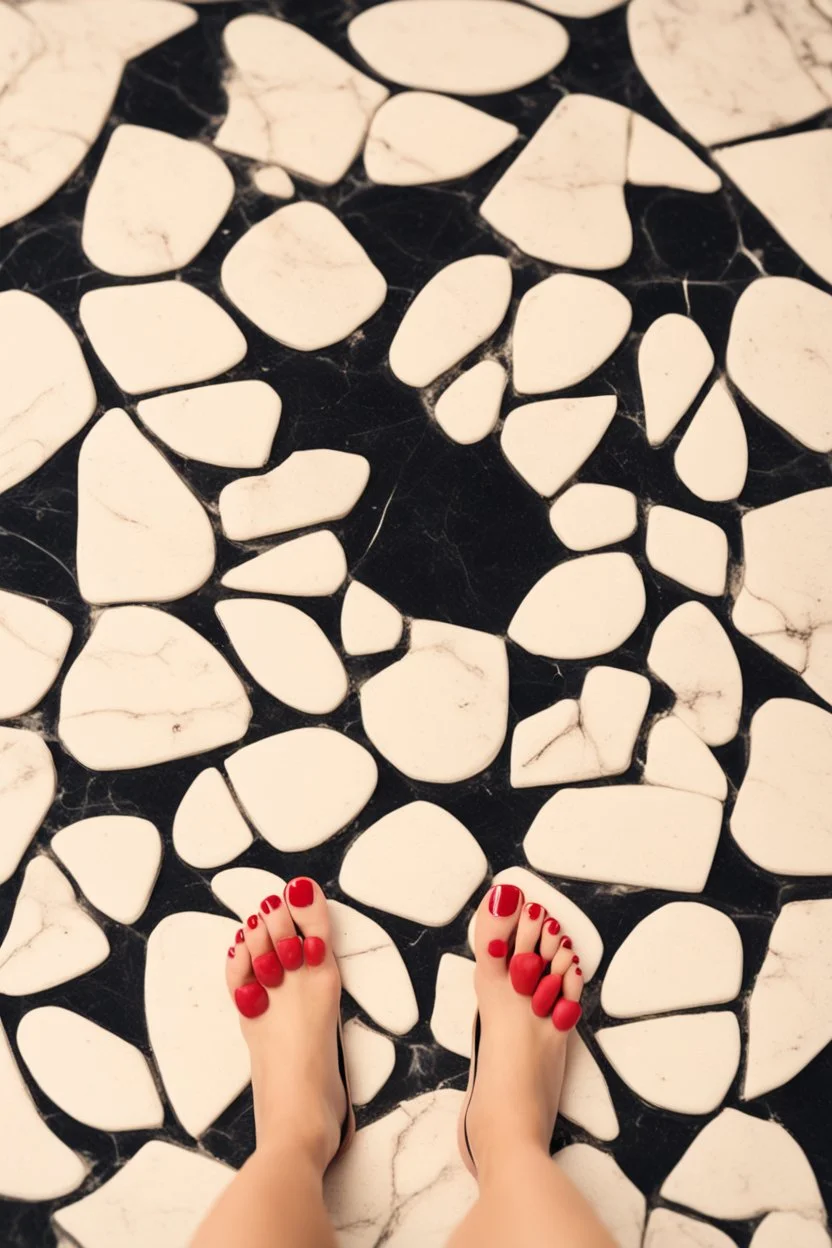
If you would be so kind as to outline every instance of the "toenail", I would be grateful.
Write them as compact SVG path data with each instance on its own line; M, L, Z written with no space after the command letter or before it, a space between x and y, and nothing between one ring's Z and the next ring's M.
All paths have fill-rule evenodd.
M232 959L235 955L235 950L233 946L228 948L228 957Z
M248 1018L253 1018L262 1014L268 1006L268 995L260 983L255 981L245 984L235 990L235 1002L240 1013Z
M512 884L500 884L493 887L489 901L489 910L492 915L499 917L509 917L515 913L520 899L520 889Z
M575 965L579 964L580 959L578 955L573 955L572 959L572 963Z
M561 943L563 948L570 949L573 947L571 938L568 937L564 937Z
M290 971L298 969L303 964L303 948L301 939L297 936L280 940L277 945L277 954L285 970Z
M319 965L323 962L326 952L326 946L324 941L317 937L308 937L304 939L303 948L305 960L307 964L314 967Z
M538 1017L546 1017L551 1014L561 989L562 983L562 976L557 973L552 973L541 980L534 992L531 1003L533 1013Z
M314 899L314 889L312 881L304 876L293 880L289 883L287 892L289 904L301 908L311 905Z
M505 958L508 952L508 944L505 940L494 939L489 942L487 949L489 955L496 958Z
M267 914L280 908L282 901L278 896L270 895L261 902L260 908L263 913Z
M251 915L247 920L247 926L252 930L256 928L259 920L257 915Z
M242 943L244 939L244 932L241 927L236 933L235 938L236 943Z
M555 1005L552 1015L553 1025L560 1031L568 1031L576 1025L582 1014L582 1008L579 1003L561 998Z
M576 967L575 969L575 973L578 977L582 976L582 972L580 968Z
M527 909L528 916L531 920L535 921L539 918L542 911L542 906L537 903L531 903Z
M560 923L555 919L550 919L547 925L547 930L550 935L554 936L560 933Z
M271 988L277 987L282 983L284 975L283 967L277 955L273 950L256 957L252 960L252 968L257 979L264 987Z
M530 952L513 955L509 965L509 970L512 986L518 994L531 997L540 979L545 964L543 958L538 954Z

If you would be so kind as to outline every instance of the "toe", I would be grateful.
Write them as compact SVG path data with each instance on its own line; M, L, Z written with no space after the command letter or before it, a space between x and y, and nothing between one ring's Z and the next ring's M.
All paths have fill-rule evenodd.
M488 971L505 973L507 968L507 956L513 943L524 899L520 888L510 884L498 884L493 887L483 899L478 909L475 933L475 954L478 965Z
M551 962L561 944L561 928L557 919L550 917L543 924L540 941L540 951L545 962Z
M289 881L284 894L287 907L296 926L303 938L304 959L307 965L313 967L334 962L328 906L326 897L319 885L306 877L300 877Z
M579 965L580 958L575 952L570 938L566 936L561 939L558 948L551 961L551 971L565 976L570 967Z
M242 938L229 948L226 963L226 979L229 990L240 1014L247 1018L255 1018L266 1011L269 1004L269 996L265 989L254 976L251 957L247 943Z
M536 952L547 913L545 908L537 902L532 902L523 906L520 916L515 941L515 954Z
M276 895L270 895L261 901L260 912L261 924L267 932L279 963L284 970L297 970L303 963L302 942L298 935L289 909L282 898Z
M253 972L259 983L266 988L277 988L283 981L283 969L278 957L269 931L261 914L255 914L248 917L244 930L246 946L250 954Z
M572 964L563 976L562 995L555 1005L552 1014L553 1024L557 1030L568 1031L576 1025L582 1015L582 1008L579 1002L583 988L583 977L580 967Z

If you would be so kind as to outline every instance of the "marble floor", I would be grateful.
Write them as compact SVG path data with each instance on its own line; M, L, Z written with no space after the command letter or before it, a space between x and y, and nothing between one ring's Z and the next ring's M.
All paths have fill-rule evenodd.
M354 0L350 1L9 0L0 6L0 1242L14 1248L185 1248L204 1211L253 1148L248 1059L224 985L224 954L240 921L291 875L312 874L329 890L344 989L345 1042L360 1130L326 1185L341 1248L440 1248L476 1190L455 1152L454 1125L467 1075L473 1000L470 918L492 879L514 881L569 926L588 979L552 1149L624 1248L829 1248L825 1208L832 1194L832 108L832 7L827 0Z

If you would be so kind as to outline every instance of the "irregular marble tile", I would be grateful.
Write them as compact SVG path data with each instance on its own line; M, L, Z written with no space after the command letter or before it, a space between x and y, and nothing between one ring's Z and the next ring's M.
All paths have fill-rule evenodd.
M0 1094L2 1098L4 1130L0 1135L0 1195L6 1198L28 1201L50 1200L68 1194L82 1184L89 1170L85 1160L65 1145L50 1129L42 1118L24 1082L5 1032L0 1024Z
M373 795L378 779L378 769L371 753L339 731L317 726L295 729L270 736L242 748L226 759L226 770L242 807L262 836L274 847L284 852L298 852L321 844L353 821Z
M91 376L75 336L64 321L50 306L33 294L18 289L0 292L0 373L4 380L0 398L0 493L4 492L37 470L84 426L94 411L97 400ZM3 97L0 93L0 135L2 131ZM0 205L3 198L2 166L0 164ZM7 5L4 12L17 15L22 9L11 10Z
M211 889L221 904L234 913L242 923L248 916L257 913L262 899L272 894L282 896L286 885L286 880L281 876L261 868L243 867L227 868L214 875L211 880Z
M344 989L377 1025L396 1035L404 1034L417 1024L419 1011L408 970L393 940L378 923L351 907L330 899L328 905L332 931L333 951L337 959Z
M668 187L703 193L713 193L721 188L721 177L674 135L637 113L632 112L627 155L627 181L634 185Z
M522 298L518 307L512 334L512 377L515 390L523 394L534 394L563 389L589 376L611 356L626 336L632 317L632 308L628 299L612 285L598 279L577 274L559 273L550 276L529 289Z
M186 862L198 868L212 868L226 863L243 853L252 842L253 836L236 805L220 772L215 768L206 768L197 775L185 793L174 815L172 832L173 846L179 856Z
M535 6L549 12L568 17L589 18L602 14L620 6L623 0L534 0Z
M62 690L57 734L65 748L87 768L104 771L141 767L195 754L238 740L246 733L252 710L242 683L227 661L205 638L177 618L158 609L142 606L124 606L101 611L85 646L68 671Z
M831 1241L827 1230L820 1222L793 1212L772 1212L766 1216L758 1226L752 1238L750 1248L782 1248L787 1245L791 1248L829 1248Z
M206 294L182 280L164 281L104 287L84 293L79 304L79 318L93 349L123 391L132 394L185 385L216 377L241 361L247 352L246 340L228 314Z
M156 436L183 457L228 468L258 468L268 460L281 413L281 398L265 381L255 379L221 383L172 393L141 401L135 406L139 417Z
M191 1151L160 1140L152 1140L145 1144L106 1182L72 1205L65 1206L53 1213L54 1222L84 1248L144 1248L151 1243L157 1248L181 1248L190 1242L203 1218L235 1176L233 1169L202 1152Z
M714 756L698 735L673 713L655 721L648 736L646 758L642 779L646 783L697 792L724 802L728 792L727 777Z
M822 1199L811 1167L800 1145L778 1122L755 1117L727 1107L703 1128L663 1183L660 1194L665 1199L719 1219L734 1220L755 1218L772 1210L793 1210L818 1219L824 1216Z
M404 626L404 620L396 608L380 595L360 582L351 581L344 596L340 619L342 646L346 653L354 656L377 653L394 648L400 641Z
M21 996L43 991L84 974L102 963L111 951L106 936L97 923L78 905L71 884L47 856L41 854L32 859L27 866L7 931L0 947L0 995Z
M646 1202L644 1196L625 1174L611 1155L587 1144L577 1143L566 1146L554 1155L554 1162L577 1187L620 1248L641 1248L646 1212Z
M121 409L111 409L94 425L82 444L78 462L78 511L76 557L79 589L86 601L94 604L177 600L195 591L212 575L215 559L214 535L208 515L187 484Z
M425 926L444 926L453 920L485 878L488 863L476 840L464 825L446 810L428 801L413 801L387 814L361 833L350 845L342 861L338 885L344 893L367 906L400 916Z
M644 1020L601 1029L595 1036L605 1055L624 1082L639 1096L650 1104L678 1113L707 1114L721 1104L736 1074L741 1052L740 1029L735 1015L727 1010Z
M742 1097L748 1101L788 1082L832 1041L832 898L792 901L783 906L771 930L767 952L748 1001L748 1049ZM789 823L782 827L791 835Z
M608 653L623 644L641 622L646 604L644 584L640 571L629 554L618 552L605 553L577 557L556 565L529 590L517 609L508 627L508 637L530 652L555 659L589 658Z
M768 700L753 715L750 726L750 751L747 769L738 793L730 824L732 835L745 854L763 869L782 875L832 875L832 813L829 802L829 784L832 773L832 714L801 700L778 698Z
M293 539L252 558L230 570L222 577L221 584L230 589L255 593L267 593L291 596L326 596L332 594L341 586L347 575L347 562L343 548L337 537L331 531L319 531Z
M519 722L514 731L511 748L511 784L514 788L569 783L621 774L630 766L634 748L650 697L650 683L646 676L616 668L596 666L587 673L579 700L566 699Z
M577 1125L602 1141L611 1141L619 1136L619 1123L606 1081L595 1059L579 1033L575 1030L568 1037L565 1070L558 1112L560 1116Z
M728 635L708 608L697 602L688 602L677 608L664 618L656 629L647 658L649 669L676 694L674 713L687 724L709 745L721 745L733 739L737 732L742 704L742 676L739 664Z
M638 348L638 369L648 442L654 447L662 444L691 405L708 377L714 365L714 354L704 334L696 322L689 317L669 312L653 321L643 336Z
M350 1083L351 1102L354 1106L363 1106L372 1101L387 1081L394 1069L396 1057L395 1045L389 1038L368 1027L357 1018L352 1018L343 1027L343 1043L346 1066Z
M743 291L733 311L725 363L732 381L754 406L804 446L821 453L832 451L832 416L828 402L828 381L832 363L832 295L796 278L776 276L757 279Z
M710 389L681 440L674 456L674 465L678 476L690 491L705 501L718 502L737 498L744 488L748 466L748 445L742 419L724 379L718 378Z
M50 847L72 876L88 901L100 911L120 923L133 924L144 913L159 873L162 859L162 841L156 826L147 819L129 815L103 815L75 821L53 836Z
M563 59L568 47L568 35L560 24L525 7L507 10L504 4L488 0L389 0L352 18L346 31L356 53L379 75L401 85L470 96L489 95L511 90L543 77Z
M370 475L370 465L363 456L343 451L319 448L293 453L269 473L241 478L224 487L219 498L220 519L226 536L235 541L244 541L342 518L349 513L363 493Z
M804 492L745 513L742 518L744 562L743 580L733 608L732 621L736 628L784 663L798 672L808 686L828 702L832 702L832 562L832 487Z
M315 182L330 186L342 178L358 153L373 114L388 95L387 89L362 73L297 26L264 13L246 13L231 20L224 30L224 45L232 67L224 82L229 102L228 114L214 139L217 146L240 155L274 163Z
M18 1026L17 1041L21 1054L32 1076L49 1098L66 1113L84 1124L106 1131L123 1131L158 1128L163 1124L164 1110L147 1060L137 1048L118 1036L79 1014L60 1007L48 1006L29 1010Z
M615 415L617 400L615 394L570 398L550 399L525 404L510 411L503 425L500 437L501 449L512 466L529 485L544 497L551 497L577 472L593 453L606 433Z
M437 399L434 408L434 415L439 426L449 438L461 445L470 445L480 441L496 427L507 379L506 371L498 361L486 358L460 374Z
M14 718L30 711L39 703L54 683L67 652L72 635L72 626L63 616L38 600L0 589L0 718Z
M340 658L319 626L309 615L286 603L251 598L222 600L216 604L216 613L235 651L251 676L271 694L292 707L310 714L327 714L341 704L348 692L348 679Z
M438 621L418 619L412 621L408 654L368 680L360 689L361 713L365 731L375 748L407 777L437 783L454 783L480 773L494 761L505 739L508 711L509 672L505 643L499 636Z
M149 127L121 124L114 129L88 193L81 237L82 250L99 269L114 275L132 277L153 275L184 267L195 258L215 232L231 204L234 194L234 179L222 160L206 145Z
M168 915L159 922L148 937L144 989L148 1035L169 1102L184 1129L195 1138L202 1134L244 1089L250 1078L249 1055L225 980L226 949L233 944L237 921L209 913L181 912Z
M53 801L57 790L57 777L51 752L41 737L28 730L0 726L0 825L2 832L0 839L0 883L4 883L15 871Z
M721 804L703 795L649 786L622 785L560 790L544 804L533 821L523 843L529 862L541 871L570 878L696 893L704 890L719 838L722 814Z
M728 543L724 530L710 520L678 509L655 504L648 510L645 553L650 564L658 572L703 595L720 596L725 592L727 575Z
M462 102L429 92L403 91L386 101L372 119L364 151L364 164L368 178L378 184L404 186L443 182L463 177L482 167L514 142L518 134L517 127Z
M470 1058L472 1053L472 1037L477 1008L474 980L475 963L472 959L445 952L440 959L437 974L433 1007L430 1022L431 1032L439 1045L463 1057Z
M316 351L345 339L374 315L383 303L387 292L386 281L357 240L333 213L321 204L305 201L284 206L250 228L232 247L221 266L222 289L234 305L265 333L285 345L301 351Z
M648 1219L646 1228L643 1248L736 1248L735 1241L729 1238L725 1233L705 1222L688 1217L672 1210L658 1208L653 1210Z
M0 76L0 227L21 217L43 204L68 178L81 163L105 123L127 62L195 23L198 15L185 5L161 0L148 7L143 0L127 0L116 7L83 0L68 6L36 1L5 8L1 16L4 62Z
M258 168L252 175L252 181L260 192L275 198L288 200L294 196L295 190L294 184L288 174L281 167L274 165Z
M409 386L424 387L452 367L493 334L503 320L511 298L512 272L507 259L496 255L475 255L451 263L434 275L418 293L408 307L391 343L389 355L390 368L396 377ZM480 0L465 0L468 5ZM423 0L407 0L418 4Z
M569 488L551 507L549 517L552 528L559 540L570 549L582 552L617 543L632 535L637 527L637 499L631 491L616 486L592 483L577 483Z

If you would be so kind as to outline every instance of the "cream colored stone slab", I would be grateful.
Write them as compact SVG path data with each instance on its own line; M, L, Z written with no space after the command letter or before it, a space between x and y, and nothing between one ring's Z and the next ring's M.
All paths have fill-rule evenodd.
M712 502L726 501L737 498L744 488L748 465L748 444L741 417L724 379L718 378L710 389L681 440L674 457L675 469L682 482L701 499Z
M631 635L643 617L646 601L642 576L630 555L621 551L582 556L556 565L529 590L517 609L508 627L508 636L529 652L556 659L588 658L614 651Z
M221 266L221 281L225 293L238 309L268 335L287 346L303 351L316 351L346 339L381 307L387 292L386 281L357 240L328 208L308 200L277 209L273 214L251 227L232 247Z
M728 635L708 608L697 602L688 602L677 608L664 618L655 631L647 659L650 670L676 694L674 713L687 724L709 745L722 745L733 739L737 732L742 704L742 673Z
M673 713L655 721L649 733L643 779L647 783L701 793L724 802L728 792L727 777L714 756L698 735Z
M551 507L549 517L552 528L559 540L570 549L582 552L617 543L632 535L637 527L637 499L631 491L616 486L593 483L577 483L569 488Z
M593 396L544 400L525 404L510 411L503 425L500 438L501 449L512 466L530 486L545 497L551 497L583 466L599 444L614 418L617 402L616 395Z
M656 571L701 594L719 597L725 592L727 575L728 545L726 534L720 526L711 521L684 511L656 504L648 510L645 553L649 562Z
M47 1006L31 1010L22 1018L17 1031L17 1042L22 1056L33 1077L48 1097L66 1113L84 1124L106 1131L119 1131L160 1128L164 1119L164 1111L151 1071L143 1054L133 1045L81 1015L60 1007Z
M181 280L164 281L105 287L85 293L80 300L79 316L92 348L123 391L133 394L189 384L213 378L241 362L247 351L246 340L229 315L203 292Z
M736 1248L735 1241L723 1232L707 1223L664 1208L656 1208L649 1216L645 1233L644 1248Z
M410 778L438 783L452 783L474 776L492 764L506 738L509 678L506 648L503 639L480 631L431 620L412 621L408 654L371 678L360 689L362 721L369 739L384 757Z
M198 868L212 868L226 863L243 853L252 842L253 836L238 809L220 772L215 768L206 768L197 775L185 793L174 816L172 833L174 849L184 861Z
M214 914L183 912L168 915L155 927L148 938L144 991L149 1039L169 1101L184 1129L195 1138L202 1134L247 1085L250 1075L248 1050L239 1027L238 1016L225 982L225 964L237 925L234 920Z
M489 0L390 0L358 14L348 25L348 37L355 51L378 75L405 86L465 95L488 95L514 89L541 78L563 59L568 47L568 36L560 24L521 5Z
M375 183L400 186L436 183L463 177L482 167L514 142L518 134L517 127L462 102L429 92L407 91L395 95L384 103L372 119L364 152L364 163L367 176Z
M351 581L344 596L340 620L340 629L343 648L348 655L361 655L381 652L394 648L400 641L404 626L403 618L396 608L380 595L360 582Z
M641 1248L646 1212L646 1203L643 1195L624 1173L610 1154L583 1143L578 1143L567 1146L555 1154L554 1162L578 1188L612 1236L617 1248Z
M226 536L235 541L244 541L342 518L350 512L363 492L370 475L370 465L363 456L336 450L320 448L294 452L282 463L265 475L240 478L223 488L219 500L220 519Z
M72 635L72 626L63 616L38 600L0 589L0 718L14 718L34 709L54 683L69 646Z
M627 181L635 185L669 187L702 193L712 193L721 188L721 177L676 137L639 114L633 112L627 154Z
M387 814L361 833L347 849L340 871L339 886L344 893L365 905L391 913L426 926L444 926L455 918L486 876L487 861L476 840L462 823L441 807L427 801L414 801Z
M273 162L315 182L330 185L340 180L353 162L364 139L371 116L388 95L386 88L362 73L297 26L265 13L246 13L231 20L224 30L224 45L233 67L225 82L229 103L228 114L214 140L220 148L256 159Z
M638 353L638 369L641 388L647 437L651 446L662 445L691 405L713 368L714 355L700 327L689 317L669 312L652 322L641 341Z
M250 916L257 913L263 899L274 894L282 897L287 881L281 876L260 868L244 867L232 867L219 872L211 878L211 887L214 894L220 902L243 922Z
M39 827L55 796L57 789L57 779L52 754L42 738L35 733L24 729L0 727L0 869L0 883L4 883L12 876Z
M751 1242L751 1248L829 1248L830 1237L824 1225L817 1221L791 1212L772 1212L766 1216L757 1228Z
M125 924L133 924L144 913L160 870L162 858L162 841L156 826L147 819L129 815L103 815L80 820L62 829L52 838L51 849L71 874L89 902L108 917Z
M463 1057L471 1058L473 1029L477 1008L474 980L475 963L472 959L445 952L441 957L437 973L433 1008L430 1021L431 1032L439 1045Z
M814 1174L800 1144L777 1122L756 1117L728 1107L705 1126L662 1184L660 1195L666 1199L718 1219L735 1220L756 1218L772 1209L797 1211L816 1218L824 1217L823 1203Z
M376 787L378 771L375 761L368 751L342 733L325 727L306 727L279 733L243 747L226 760L226 769L242 806L262 836L281 852L298 852L321 844L352 822L368 802Z
M434 413L436 421L449 438L462 445L470 445L480 441L490 433L496 425L507 380L506 371L498 361L486 358L459 375L435 402Z
M495 255L476 255L452 262L431 278L408 307L391 343L389 355L390 367L395 376L409 386L425 387L460 361L492 334L503 320L511 298L512 274L510 265L504 257ZM465 0L469 5L480 0ZM418 4L423 0L407 0Z
M0 494L32 474L84 426L94 411L97 401L92 379L75 336L60 316L46 303L34 295L18 289L0 292L0 374L4 378L0 396ZM0 163L0 217L3 203L3 169ZM0 131L1 135L4 97L0 95ZM23 12L6 7L5 13Z
M102 963L109 955L109 942L98 924L81 909L66 878L46 855L37 855L27 866L7 931L0 947L0 994L23 996L43 991L84 974Z
M102 611L85 646L68 672L62 688L58 734L63 745L86 767L104 771L146 766L195 754L238 740L246 731L252 712L243 686L233 669L214 647L190 627L169 614L151 607L127 606Z
M403 1035L417 1024L419 1012L408 970L394 942L378 923L346 904L331 900L328 904L332 932L333 950L337 960L344 989L377 1025L394 1034Z
M685 892L701 892L705 887L719 837L722 813L721 803L702 795L648 786L619 785L579 789L560 789L538 812L524 840L524 849L532 866L548 873L572 878Z
M268 460L281 413L281 398L271 386L260 380L240 380L180 391L139 402L136 409L144 424L161 440L183 457L230 468L252 468L261 466Z
M259 599L225 599L216 604L216 612L238 656L252 677L275 697L296 709L311 714L327 714L341 704L348 692L348 679L340 658L316 622L308 615L292 605Z
M128 277L155 275L186 266L197 256L219 226L234 197L234 179L221 159L207 146L157 129L122 124L113 131L87 196L81 239L83 249L94 265L108 273Z
M606 1081L595 1059L579 1033L575 1030L568 1036L565 1071L558 1112L563 1117L604 1141L611 1141L619 1136L619 1123Z
M395 1045L389 1038L369 1028L358 1019L353 1017L343 1027L343 1042L346 1066L350 1083L351 1100L354 1106L363 1106L372 1101L387 1081L394 1069L396 1057Z
M301 536L264 552L227 572L220 581L226 588L249 592L301 596L326 596L332 594L341 586L347 575L347 562L343 548L337 537L331 531L320 531Z
M274 165L260 167L252 174L252 180L257 189L262 193L278 199L290 199L294 196L295 190L294 184L289 176L281 167Z
M78 1201L55 1211L54 1222L84 1248L147 1248L148 1243L157 1248L181 1248L190 1243L204 1216L234 1178L234 1170L205 1153L190 1151L160 1140L152 1140L144 1145L106 1182Z

